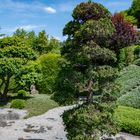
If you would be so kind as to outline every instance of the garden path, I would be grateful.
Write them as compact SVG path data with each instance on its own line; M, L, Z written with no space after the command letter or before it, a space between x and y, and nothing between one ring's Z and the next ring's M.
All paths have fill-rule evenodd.
M66 136L67 132L65 131L65 127L62 119L61 116L63 113L65 111L73 108L75 106L66 106L64 107L58 107L51 110L50 110L44 114L39 116L35 116L27 119L11 120L2 120L3 118L1 114L0 115L0 140L67 140ZM117 135L117 136L119 139L116 140L140 140L140 137L138 137L124 133L121 133ZM7 111L8 113L14 110L11 109L3 109L3 113L5 111ZM23 114L25 115L25 111L24 110ZM15 110L13 111L17 112L17 110ZM2 110L0 111L1 113L2 111ZM20 110L19 112L21 113ZM12 119L12 116L11 117Z

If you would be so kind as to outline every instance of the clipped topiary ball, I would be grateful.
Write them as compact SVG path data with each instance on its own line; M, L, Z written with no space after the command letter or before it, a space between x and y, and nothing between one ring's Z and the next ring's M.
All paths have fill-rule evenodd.
M19 90L18 93L18 97L22 98L27 96L27 92L24 90Z
M25 106L25 101L21 99L16 99L12 101L11 104L10 108L14 108L23 109Z

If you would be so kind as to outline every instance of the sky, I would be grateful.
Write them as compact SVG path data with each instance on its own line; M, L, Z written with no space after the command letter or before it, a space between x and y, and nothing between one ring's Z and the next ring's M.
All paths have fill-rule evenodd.
M3 34L10 35L18 28L23 28L28 31L32 31L33 30L37 33L42 30L45 30L47 34L56 38L60 40L64 40L66 38L62 36L62 32L65 25L68 22L72 19L71 15L73 10L75 6L81 2L86 2L89 0L0 0L0 28L1 26L0 34ZM94 0L94 2L97 2L102 4L106 7L113 13L128 9L131 6L132 0Z

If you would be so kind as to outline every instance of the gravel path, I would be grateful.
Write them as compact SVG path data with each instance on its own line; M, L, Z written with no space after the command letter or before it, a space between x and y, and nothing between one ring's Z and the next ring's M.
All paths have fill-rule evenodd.
M64 126L63 121L61 117L64 111L68 110L74 107L75 106L68 106L64 107L60 107L50 110L44 114L40 116L33 117L28 119L20 119L28 112L22 110L18 110L6 109L0 110L1 114L0 115L0 140L67 140L66 136L67 132L63 130L65 129ZM118 138L115 140L140 140L140 137L138 137L124 133L121 133L116 136ZM5 113L6 111L6 114L11 113L9 116L10 116L10 119L8 120L4 117L2 113ZM13 117L15 117L17 112L22 116L22 117L16 118L21 120L13 120ZM12 112L14 113L12 114L11 112Z
M10 120L6 122L7 124L6 126L0 127L0 140L67 140L66 136L66 132L64 131L64 127L63 122L61 117L60 117L64 111L73 108L73 106L69 106L65 107L61 107L55 108L40 116L33 117L28 119L12 120Z

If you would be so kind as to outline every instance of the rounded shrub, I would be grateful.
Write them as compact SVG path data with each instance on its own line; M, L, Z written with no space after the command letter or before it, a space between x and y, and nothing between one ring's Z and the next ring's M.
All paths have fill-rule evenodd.
M24 90L19 90L18 93L18 97L22 98L27 96L27 92Z
M25 101L21 99L16 99L12 101L11 104L10 108L14 108L23 109L25 106Z

